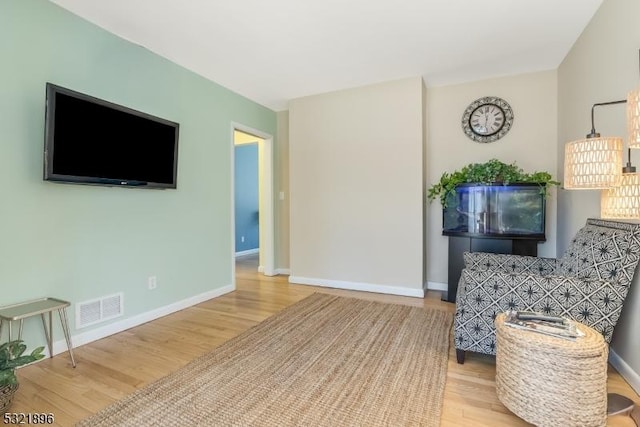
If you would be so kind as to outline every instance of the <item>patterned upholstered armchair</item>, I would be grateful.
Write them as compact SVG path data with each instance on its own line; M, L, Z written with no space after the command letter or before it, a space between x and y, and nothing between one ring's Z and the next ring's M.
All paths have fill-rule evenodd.
M610 341L640 257L640 225L606 220L588 219L586 224L577 234L561 258L556 259L483 253L464 253L465 267L462 271L456 300L455 343L458 363L464 363L465 351L495 354L495 333L494 320L496 315L509 309L537 311L571 318L592 327L604 335L606 342Z

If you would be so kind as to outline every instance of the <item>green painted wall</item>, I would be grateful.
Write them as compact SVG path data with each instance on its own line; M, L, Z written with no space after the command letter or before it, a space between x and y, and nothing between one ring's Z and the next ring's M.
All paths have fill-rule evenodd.
M117 37L44 0L2 0L0 4L0 206L0 305L46 296L56 296L75 303L122 291L125 303L125 317L143 313L232 283L231 206L231 122L236 122L276 135L276 113L137 46ZM47 81L180 123L178 189L161 191L57 184L42 181L45 85ZM30 346L44 343L39 318L27 321L25 337ZM147 276L157 275L158 287L153 291L147 290ZM58 327L55 340L63 338Z

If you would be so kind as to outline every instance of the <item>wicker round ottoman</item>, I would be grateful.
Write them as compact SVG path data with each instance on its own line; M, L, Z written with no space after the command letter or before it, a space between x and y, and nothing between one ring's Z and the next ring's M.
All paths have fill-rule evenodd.
M504 314L499 314L495 321L497 337L496 358L496 387L498 398L511 411L523 419L538 426L562 427L579 426L605 426L607 409L607 367L608 347L600 333L580 323L577 327L584 332L585 336L572 341L514 328L504 325Z

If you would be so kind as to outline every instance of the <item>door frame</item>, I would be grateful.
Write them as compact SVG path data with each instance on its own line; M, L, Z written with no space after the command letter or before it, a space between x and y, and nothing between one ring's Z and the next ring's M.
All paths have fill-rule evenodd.
M233 284L235 288L235 150L234 131L238 131L253 135L263 140L257 144L263 155L259 157L259 181L261 185L259 208L259 270L266 276L275 276L275 230L274 199L273 136L257 129L235 122L231 122L231 197L231 243Z

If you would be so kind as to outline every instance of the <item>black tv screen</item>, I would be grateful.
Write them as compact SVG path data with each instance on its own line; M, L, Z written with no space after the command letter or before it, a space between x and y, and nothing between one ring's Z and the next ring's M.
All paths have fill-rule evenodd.
M44 179L49 181L85 184L129 186L147 188L176 188L179 124L49 83L46 84Z

